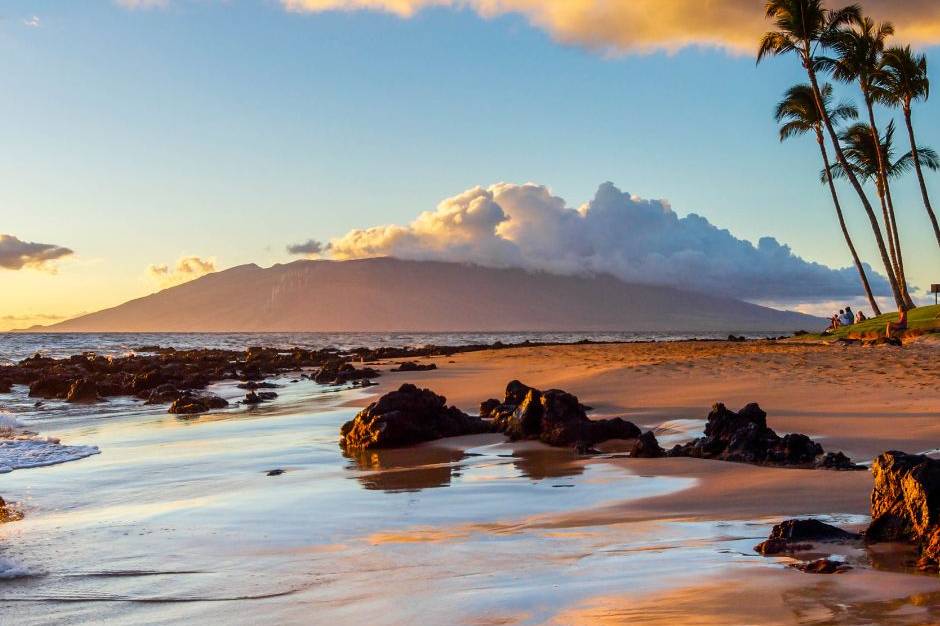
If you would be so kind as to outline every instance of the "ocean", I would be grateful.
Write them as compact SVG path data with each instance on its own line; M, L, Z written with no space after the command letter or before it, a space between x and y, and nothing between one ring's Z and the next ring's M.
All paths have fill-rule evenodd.
M157 345L179 349L212 348L239 350L252 346L283 348L299 347L312 349L330 347L345 349L360 347L418 347L431 344L449 346L501 343L513 344L527 341L541 343L576 343L580 341L613 342L672 341L696 339L726 339L729 334L717 332L626 332L571 331L567 332L523 332L501 333L464 332L446 333L320 333L316 332L290 333L49 333L14 332L0 333L0 364L18 361L36 353L59 358L84 352L93 352L103 355L120 355L134 351L140 347ZM748 338L763 338L779 336L779 332L742 333Z

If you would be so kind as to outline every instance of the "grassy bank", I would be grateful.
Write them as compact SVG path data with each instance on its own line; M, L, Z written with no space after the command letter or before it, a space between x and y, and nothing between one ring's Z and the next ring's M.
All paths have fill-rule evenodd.
M813 334L803 336L807 338L872 338L880 336L884 336L887 323L897 321L899 313L893 312L869 319L861 323L842 327L830 334ZM908 332L915 334L930 332L940 332L940 306L935 305L916 308L908 313Z

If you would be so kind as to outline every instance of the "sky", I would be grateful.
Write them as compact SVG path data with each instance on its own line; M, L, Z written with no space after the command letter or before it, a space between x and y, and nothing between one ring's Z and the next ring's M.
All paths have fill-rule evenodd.
M858 299L857 280L826 189L819 184L819 149L810 138L780 144L771 111L787 87L804 79L795 58L775 59L755 66L755 40L765 28L758 1L715 0L704 15L694 0L611 2L599 0L90 0L5 0L0 13L0 262L0 329L41 324L114 305L210 272L246 263L266 266L308 256L343 258L389 254L413 258L439 258L560 271L608 271L627 279L725 290L750 300L815 312ZM940 279L940 256L913 177L898 181L894 190L909 282L922 291ZM875 18L896 21L899 42L912 42L940 69L940 7L931 1L870 0L865 6ZM849 187L840 188L850 227L864 260L878 270L879 260L867 220ZM940 103L935 99L914 109L919 143L940 148ZM940 206L940 174L931 174L927 183ZM853 87L837 87L838 94L855 98ZM879 109L880 124L893 114Z

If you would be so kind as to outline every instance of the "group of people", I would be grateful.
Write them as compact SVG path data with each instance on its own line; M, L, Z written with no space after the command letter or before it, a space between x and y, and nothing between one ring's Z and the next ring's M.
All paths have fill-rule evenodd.
M850 326L854 324L859 323L868 319L860 309L857 313L853 313L851 307L847 306L846 307L830 318L830 325L827 331L831 331L844 326Z

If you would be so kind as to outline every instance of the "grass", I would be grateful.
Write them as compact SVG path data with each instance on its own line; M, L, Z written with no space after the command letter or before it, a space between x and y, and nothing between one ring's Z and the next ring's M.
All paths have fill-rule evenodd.
M899 313L894 312L871 318L861 323L848 326L841 327L831 334L816 334L804 335L803 338L817 339L824 338L836 339L841 338L872 338L884 336L887 323L897 321ZM908 312L908 333L915 334L934 332L940 332L940 304L915 308Z

